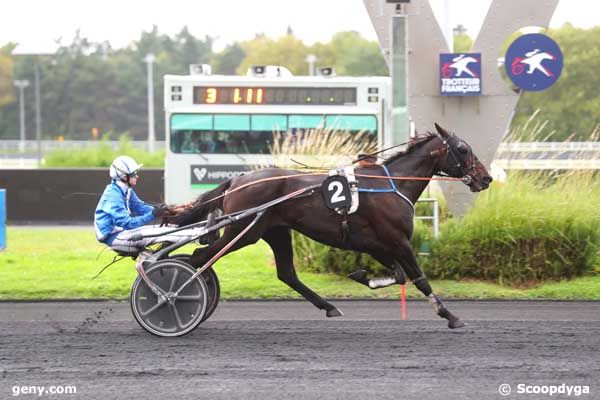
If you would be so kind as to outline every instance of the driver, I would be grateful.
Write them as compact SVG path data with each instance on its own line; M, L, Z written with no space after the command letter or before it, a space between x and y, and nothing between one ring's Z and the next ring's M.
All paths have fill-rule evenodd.
M97 240L107 245L117 252L131 254L136 254L142 251L148 245L160 242L176 242L184 240L187 236L177 235L165 235L147 238L140 238L139 235L159 234L174 229L170 227L144 226L155 219L169 216L172 211L164 204L153 206L141 201L133 189L139 180L138 172L142 166L129 156L119 156L111 164L109 174L112 182L107 185L95 209L94 223Z

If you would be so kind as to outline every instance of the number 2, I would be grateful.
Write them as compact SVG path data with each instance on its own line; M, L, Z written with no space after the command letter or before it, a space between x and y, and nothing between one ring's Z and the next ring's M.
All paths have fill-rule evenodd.
M343 202L346 200L345 196L341 196L341 194L343 190L343 186L341 182L337 181L332 181L328 186L328 191L330 192L335 191L331 197L331 203Z

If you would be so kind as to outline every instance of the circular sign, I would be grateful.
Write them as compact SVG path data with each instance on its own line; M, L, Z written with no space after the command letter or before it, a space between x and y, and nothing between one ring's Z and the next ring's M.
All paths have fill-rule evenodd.
M563 66L563 55L557 43L546 35L540 34L526 34L518 38L510 45L505 56L505 66L507 74L513 83L520 88L527 91L538 91L545 90L557 81L561 73Z

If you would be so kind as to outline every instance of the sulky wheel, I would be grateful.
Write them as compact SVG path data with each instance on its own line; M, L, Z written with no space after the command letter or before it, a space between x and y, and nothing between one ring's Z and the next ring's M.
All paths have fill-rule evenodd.
M213 313L217 307L220 299L220 283L216 273L214 269L210 267L201 274L202 278L203 278L208 290L208 302L206 311L203 318L202 317L202 322L208 319ZM170 259L175 259L183 261L187 263L191 256L187 254L177 254L170 257Z
M145 273L153 284L163 293L163 297L156 295L139 275L134 282L131 291L131 306L133 314L138 323L147 331L158 336L168 337L181 336L190 332L203 321L208 306L208 290L204 280L200 277L196 278L177 294L176 293L182 286L197 271L188 264L180 260L167 259L153 263L145 268Z

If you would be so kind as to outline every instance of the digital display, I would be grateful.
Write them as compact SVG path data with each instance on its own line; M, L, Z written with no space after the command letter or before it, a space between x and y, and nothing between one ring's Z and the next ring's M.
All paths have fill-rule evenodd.
M208 104L273 105L356 105L357 92L356 88L334 88L312 87L230 87L205 86L194 86L193 99L194 104Z

